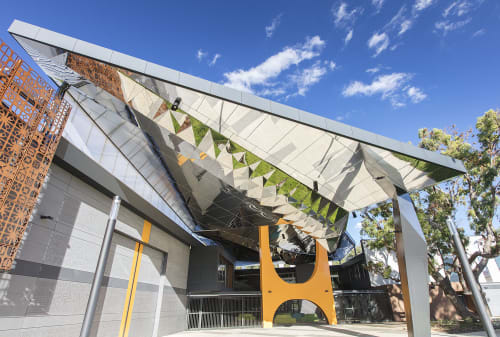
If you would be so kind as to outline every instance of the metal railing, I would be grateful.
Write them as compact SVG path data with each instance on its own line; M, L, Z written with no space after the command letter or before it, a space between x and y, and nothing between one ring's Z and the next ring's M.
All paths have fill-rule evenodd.
M262 325L261 296L260 292L237 292L233 293L205 294L192 294L188 295L188 304L187 317L188 329L207 329L224 328L247 327L259 327Z
M393 320L392 309L388 295L385 290L335 290L334 295L337 318L338 322L374 322L391 321Z
M187 316L188 329L205 329L251 327L262 327L261 292L235 292L231 293L189 294ZM345 322L372 322L393 321L392 310L386 290L350 290L346 291L336 290L334 294L337 319L340 323ZM295 319L302 310L304 300L291 300L282 304L277 310L275 316L287 314ZM316 315L314 320L311 319L310 314L305 316L310 321L324 324L326 321L321 311L317 309L314 314ZM293 323L301 323L302 319L296 319ZM280 321L275 323L279 325Z

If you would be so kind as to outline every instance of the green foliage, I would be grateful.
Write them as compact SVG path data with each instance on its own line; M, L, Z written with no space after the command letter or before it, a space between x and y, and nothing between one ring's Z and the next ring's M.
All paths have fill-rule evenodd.
M378 261L369 261L367 264L367 268L373 272L375 272L381 275L386 279L391 279L397 282L400 282L400 279L398 278L393 277L393 272L391 267L386 265L382 262Z
M288 178L278 191L277 193L280 194L285 195L289 195L292 190L297 187L299 183L298 182L297 180L290 178Z
M277 314L274 319L274 323L277 324L292 324L296 323L296 319L289 313L285 313L287 314Z
M438 129L419 129L420 147L433 151L437 151L462 161L467 170L466 174L413 194L411 196L416 208L416 212L428 245L428 258L429 272L439 284L449 282L451 273L455 272L461 275L461 269L456 256L446 224L447 216L454 217L458 208L467 208L469 224L476 235L481 235L484 239L484 246L473 252L470 258L470 262L479 258L474 268L476 278L485 267L488 259L497 257L500 253L500 231L494 227L493 220L499 213L500 175L499 145L500 131L500 112L490 110L477 119L475 131L457 132L454 127L449 131ZM382 249L395 250L394 224L391 202L386 202L364 211L362 222L362 235L369 238L366 245L372 249ZM438 179L449 172L442 173L443 168L437 168L411 158L397 155L398 158L408 161L415 167L427 172L431 172L431 177ZM385 275L390 275L390 268L374 263L366 267ZM466 246L468 242L463 229L458 229L463 242ZM454 291L445 287L448 296L455 297Z
M315 314L303 314L296 318L297 322L304 323L309 323L318 322L319 320L318 316Z
M318 213L319 211L319 206L321 201L321 197L317 193L313 192L311 194L311 207L314 212Z
M233 157L232 160L233 165L233 169L237 169L239 168L246 167L246 165L245 164L238 161Z
M233 153L237 153L242 152L246 153L247 152L245 148L244 148L238 144L232 141L230 141L230 152Z
M277 185L290 177L279 169L275 169L274 173L273 173L264 186L272 186Z
M214 143L218 144L222 144L226 145L228 141L228 138L227 138L221 134L213 130L211 130Z
M219 145L221 144L226 145L228 141L228 140L226 137L219 133L213 130L211 130L212 136L214 143L214 148L216 157L220 154L221 150L219 149Z
M262 176L274 169L274 167L270 164L264 161L261 161L260 163L254 171L251 176L251 178Z
M408 162L414 167L418 169L427 173L429 177L430 177L436 181L442 181L451 177L456 176L460 174L460 172L431 163L420 160L401 154L393 153L394 156L400 159Z
M334 212L330 215L329 219L331 223L335 223L338 220L348 215L348 212L344 209L340 207L337 206L337 207Z
M217 159L218 155L222 152L221 151L216 143L214 143L214 150L215 156Z
M312 191L310 190L308 190L306 195L304 199L302 200L302 204L307 207L310 208L311 208L313 200L312 199Z
M209 129L206 125L202 123L198 120L193 117L189 117L190 119L194 135L195 141L196 146L198 146L201 142L205 136Z
M295 199L299 201L301 201L305 199L309 193L310 191L306 186L300 183L299 182L295 191L292 196Z
M242 319L246 321L255 321L256 319L254 315L250 313L239 313L237 317L238 321L242 321L240 320Z
M174 128L176 134L179 131L180 127L180 126L176 119L173 115L171 112L170 115Z
M337 207L330 216L329 219L332 224L334 224L336 220L337 216L338 213L340 208L338 207Z
M392 203L390 202L378 204L377 206L366 211L363 215L362 227L361 234L370 238L367 242L368 247L372 249L382 249L395 250L395 244L394 221L392 213Z
M495 215L498 211L500 184L499 138L500 134L500 111L489 110L477 119L476 130L469 130L460 134L453 128L450 133L437 129L430 131L426 129L419 130L419 136L421 140L421 146L427 149L440 151L444 154L462 160L468 172L453 184L445 186L442 190L449 195L449 202L453 204L455 200L468 208L468 215L471 227L477 235L494 231L492 226Z
M250 152L246 152L245 158L248 165L251 165L259 161L261 159L257 157L257 156Z
M236 143L206 125L181 109L176 112L186 115L192 127L196 146L198 146L210 130L213 139L215 156L218 157L221 152L219 145L229 146L228 152L233 153L244 152L244 159L241 163L233 157L232 160L234 170L261 161L250 177L252 178L262 176L274 170L273 174L269 177L264 186L273 186L281 184L277 193L287 195L295 189L293 197L303 202L304 205L308 207L304 212L309 212L311 208L316 212L318 212L321 197L315 194L313 195L310 189L274 166L263 160ZM170 116L176 135L182 127L170 111ZM326 217L329 207L325 207L322 211L322 215ZM136 82L157 97L162 98L141 84ZM169 110L172 106L171 103L163 99Z
M324 208L320 210L319 213L321 215L325 218L327 218L328 212L330 205L330 203L328 203L323 207Z

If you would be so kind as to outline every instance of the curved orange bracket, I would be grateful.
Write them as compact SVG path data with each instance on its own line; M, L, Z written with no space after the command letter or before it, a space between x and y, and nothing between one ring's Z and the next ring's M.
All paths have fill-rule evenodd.
M263 328L268 328L272 327L275 312L281 304L289 300L298 299L309 300L321 308L327 319L329 324L337 324L336 314L327 253L325 249L316 241L316 260L314 270L309 280L304 283L292 284L288 283L280 278L274 267L269 247L269 226L259 226L260 258L260 275L262 299Z

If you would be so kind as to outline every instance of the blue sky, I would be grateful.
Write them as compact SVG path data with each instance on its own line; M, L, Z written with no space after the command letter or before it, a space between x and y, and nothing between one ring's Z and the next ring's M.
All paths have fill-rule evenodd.
M23 52L6 31L13 19L18 19L88 41L213 81L239 88L299 108L403 141L418 142L417 131L421 127L442 128L455 124L460 129L472 128L477 117L489 108L500 108L500 2L493 0L413 0L407 1L381 0L345 1L90 1L81 2L53 1L44 4L37 1L23 1L23 6L0 12L0 37L27 59ZM355 221L350 221L355 236Z

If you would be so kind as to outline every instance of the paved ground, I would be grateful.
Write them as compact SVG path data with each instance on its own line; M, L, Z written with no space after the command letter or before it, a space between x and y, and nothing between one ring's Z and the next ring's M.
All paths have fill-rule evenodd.
M226 329L193 331L189 331L175 334L170 336L177 337L227 337L231 336L248 337L291 337L295 336L312 337L348 337L352 336L365 337L384 337L407 336L404 325L388 323L390 324L353 324L355 325L344 324L336 326L320 325L309 326L305 325L286 327L277 327L270 329L253 328L237 329ZM480 332L463 334L453 334L453 335L437 332L433 332L432 337L451 336L465 336L476 337L485 336L485 334ZM497 335L500 336L500 330L497 330Z

